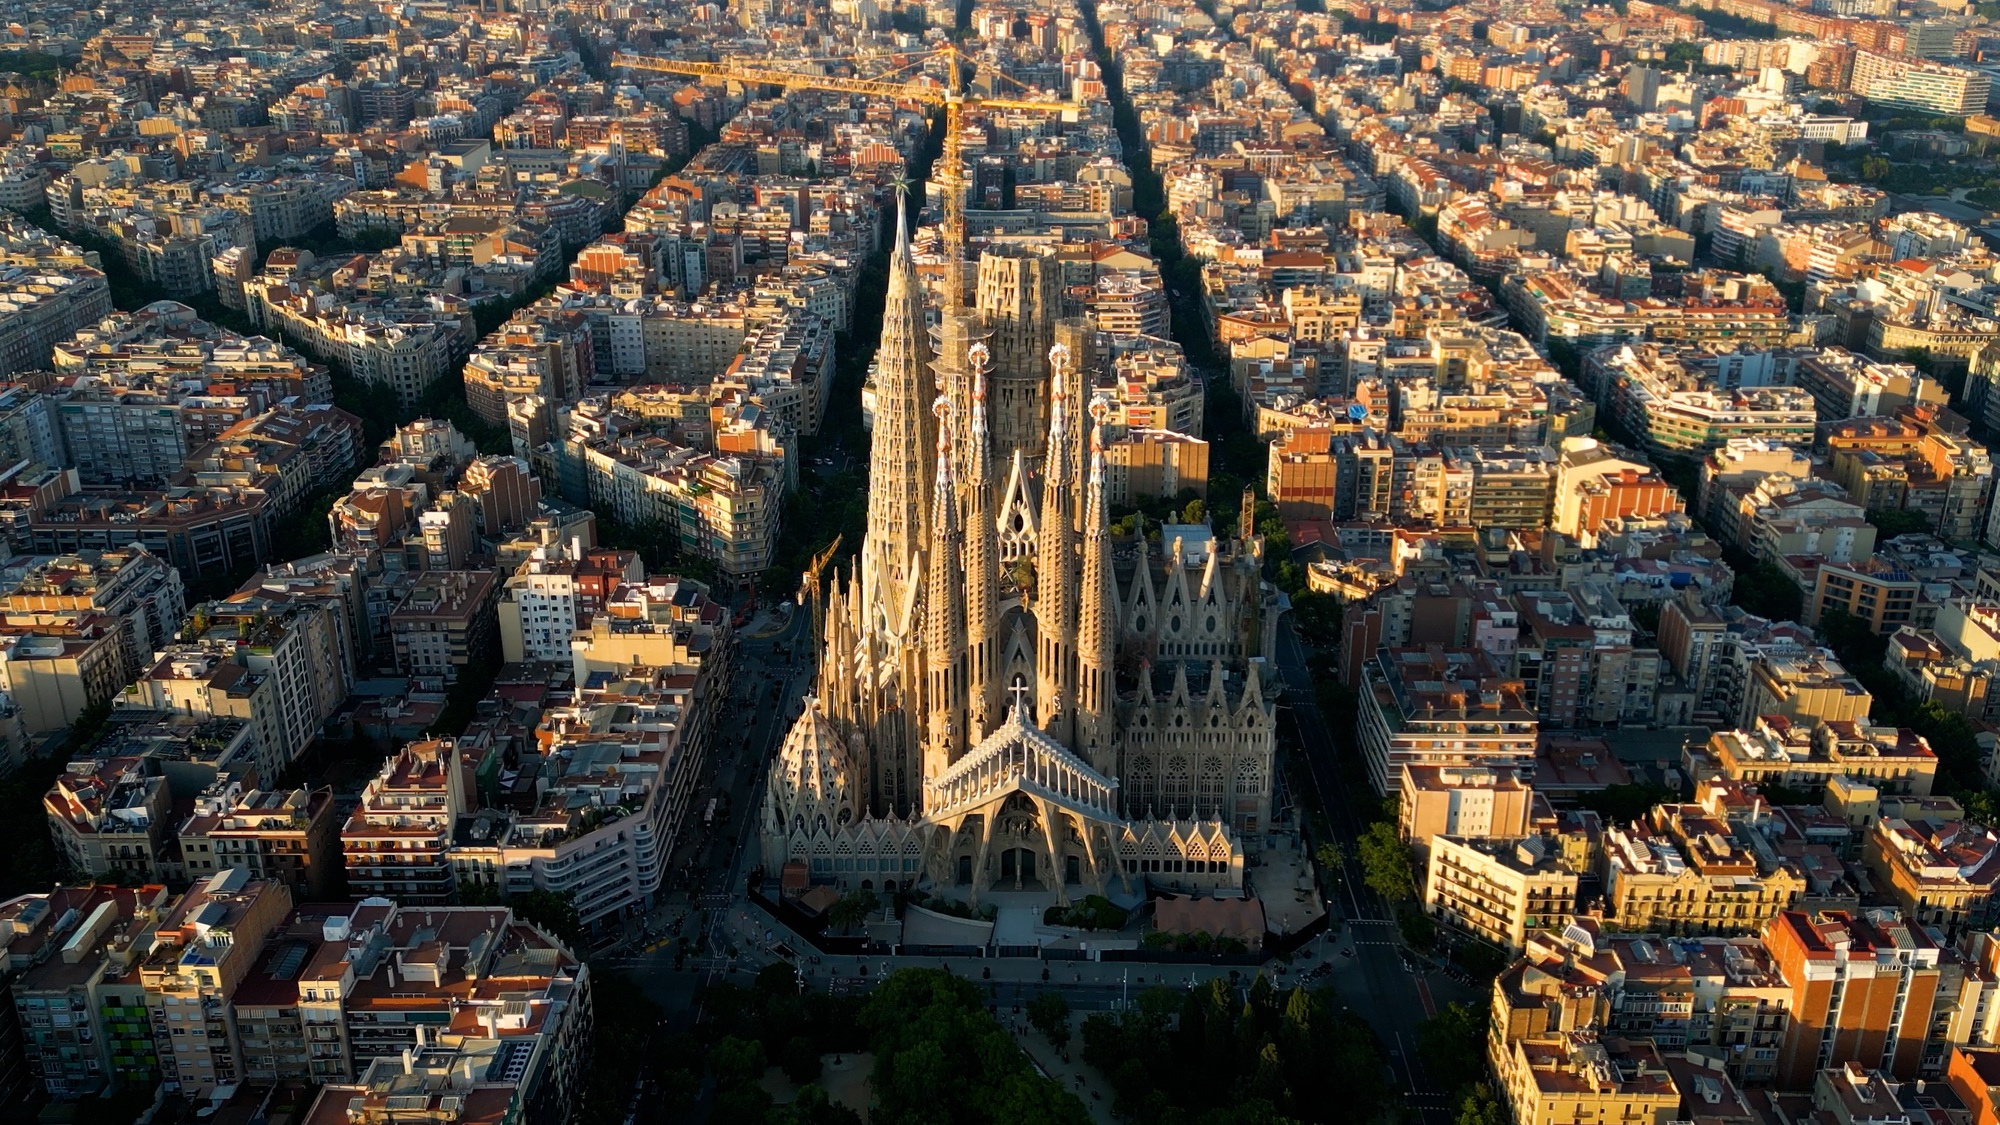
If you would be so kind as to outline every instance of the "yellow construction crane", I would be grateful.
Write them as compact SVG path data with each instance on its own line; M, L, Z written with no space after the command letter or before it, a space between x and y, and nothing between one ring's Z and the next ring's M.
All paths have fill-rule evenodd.
M797 601L808 613L813 633L815 654L822 652L824 648L824 624L821 611L822 577L838 551L844 538L844 533L838 533L828 547L813 559L804 573Z
M929 80L891 81L825 76L737 62L694 62L617 52L611 64L637 70L721 79L748 85L846 92L945 107L944 145L941 160L944 184L943 233L948 263L946 282L946 309L963 308L964 202L967 180L963 165L963 114L966 109L1053 113L1084 112L1086 107L1073 102L1044 99L1000 98L967 93L962 90L961 60L968 56L952 44L937 51L947 62L948 82L943 88Z

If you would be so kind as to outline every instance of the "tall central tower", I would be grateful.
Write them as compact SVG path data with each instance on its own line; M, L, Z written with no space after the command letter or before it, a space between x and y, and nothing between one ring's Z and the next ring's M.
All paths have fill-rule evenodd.
M995 459L1006 465L1018 450L1030 469L1039 469L1047 423L1045 363L1060 302L1059 267L1054 258L1033 250L1002 245L987 247L979 258L976 297L978 311L992 327L993 375L989 407Z

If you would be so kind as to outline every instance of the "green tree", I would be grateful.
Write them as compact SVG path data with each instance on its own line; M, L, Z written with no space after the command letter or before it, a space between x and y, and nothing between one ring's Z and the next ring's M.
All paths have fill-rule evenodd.
M585 932L570 892L534 890L511 895L507 902L517 916L540 927L567 944L574 946L580 942Z
M1455 1125L1507 1125L1509 1118L1507 1108L1500 1100L1489 1083L1481 1081L1466 1091L1461 1101L1455 1120Z
M1419 1027L1417 1049L1429 1078L1439 1089L1455 1092L1476 1082L1485 1075L1484 1050L1486 1039L1486 1009L1453 1001Z
M831 1101L824 1087L815 1082L802 1085L792 1103L768 1114L764 1120L771 1125L861 1125L859 1114L846 1106Z
M1343 880L1345 857L1343 850L1337 841L1327 841L1318 846L1314 854L1323 878L1330 885L1337 885Z
M1302 639L1311 645L1330 648L1338 645L1344 614L1344 604L1335 596L1306 589L1291 592L1293 621Z
M779 1062L789 1079L801 1085L816 1081L822 1071L821 1054L816 1043L809 1036L797 1035L788 1040L781 1051Z
M1667 49L1664 61L1666 65L1675 69L1682 69L1700 63L1703 57L1703 45L1697 42L1683 41L1670 44Z
M1359 840L1359 858L1362 865L1364 881L1371 890L1393 904L1414 897L1413 857L1410 847L1400 839L1393 823L1377 822L1369 827Z
M1904 508L1883 508L1869 510L1866 515L1867 521L1877 528L1879 540L1886 540L1904 534L1932 532L1930 517L1920 510Z
M1029 1003L1027 1013L1031 1024L1060 1051L1066 1047L1071 1037L1070 1018L1070 1005L1061 993L1051 990L1042 992Z
M885 1125L922 1125L945 1122L990 1125L1016 1121L1065 1125L1083 1125L1089 1118L1082 1104L1060 1086L1035 1074L1018 1047L986 1009L986 996L971 982L939 970L904 970L889 977L868 997L857 1018L877 1061L872 1085L877 1103L870 1120Z
M755 1083L761 1080L767 1065L765 1049L762 1043L755 1039L746 1039L725 1035L710 1051L708 1057L709 1067L719 1086L726 1087Z
M1201 499L1197 498L1187 502L1181 513L1181 522L1188 524L1198 524L1206 522L1207 514L1206 503Z
M869 889L860 889L844 896L831 905L827 910L829 926L840 933L847 933L864 923L868 916L879 909L880 903L875 893Z

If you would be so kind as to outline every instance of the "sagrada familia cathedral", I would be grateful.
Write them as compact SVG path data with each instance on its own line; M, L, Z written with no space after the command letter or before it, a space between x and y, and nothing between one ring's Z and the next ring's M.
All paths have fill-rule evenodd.
M934 349L904 222L899 215L877 360L867 531L854 572L835 577L822 600L819 679L771 771L761 824L765 870L846 889L924 889L974 903L993 889L1042 891L1058 904L1089 893L1134 895L1152 886L1224 893L1242 889L1245 845L1269 827L1274 766L1273 629L1260 576L1263 546L1243 520L1244 536L1223 542L1198 525L1114 538L1110 526L1100 428L1106 405L1085 402L1087 333L1021 363L1019 341L976 312L945 310ZM988 432L988 376L999 383L1000 415L1046 425L1042 436ZM1004 478L995 472L996 450L1012 449ZM995 373L990 339L1010 361ZM1023 410L1022 366L1035 404Z

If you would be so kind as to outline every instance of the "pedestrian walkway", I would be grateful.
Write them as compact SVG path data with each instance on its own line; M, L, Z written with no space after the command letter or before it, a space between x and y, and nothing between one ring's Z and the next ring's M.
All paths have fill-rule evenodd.
M1081 1060L1082 1023L1088 1014L1074 1011L1071 1015L1072 1036L1068 1046L1069 1061L1065 1061L1043 1035L1029 1024L1025 1012L1018 1015L1003 1011L1000 1017L1005 1025L1016 1032L1017 1039L1042 1072L1054 1079L1082 1101L1097 1125L1118 1125L1113 1113L1114 1091L1097 1071Z

